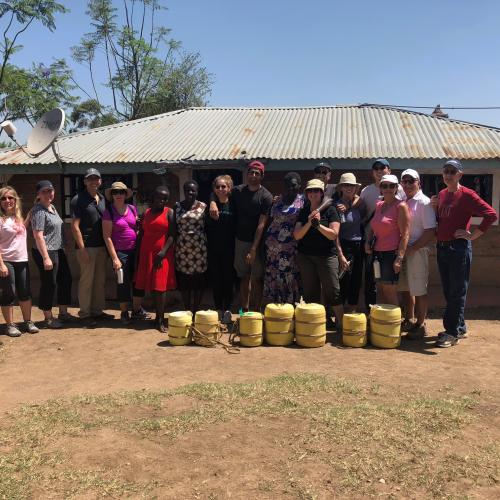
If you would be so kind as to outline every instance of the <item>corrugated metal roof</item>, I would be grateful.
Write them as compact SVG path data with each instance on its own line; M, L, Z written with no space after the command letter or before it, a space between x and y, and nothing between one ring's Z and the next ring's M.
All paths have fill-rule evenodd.
M264 158L277 160L330 158L335 159L368 159L378 157L409 159L440 159L452 157L462 159L485 159L500 158L500 129L397 109L361 105L357 106L271 108L192 108L59 137L57 145L62 161L70 164L158 162L162 161L175 162L188 157L194 162L236 160L245 152L247 158ZM0 153L0 164L53 164L56 160L51 150L32 160L20 150Z

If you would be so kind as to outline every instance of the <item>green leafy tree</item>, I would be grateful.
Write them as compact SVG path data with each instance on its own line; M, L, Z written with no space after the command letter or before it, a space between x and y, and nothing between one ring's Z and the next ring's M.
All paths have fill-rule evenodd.
M202 65L200 55L181 51L181 44L171 37L171 29L156 25L157 13L165 8L159 0L122 0L122 11L118 11L111 0L89 0L87 13L90 17L93 31L85 35L78 46L73 47L73 56L76 61L88 67L92 90L84 90L90 101L97 106L95 113L96 123L100 123L97 115L105 116L114 115L116 120L123 121L168 111L181 107L204 105L211 89L211 76ZM96 57L102 53L104 58L105 75L101 82L96 72L99 63ZM104 102L100 90L101 84L106 87L110 96L109 103ZM124 19L123 25L118 23L118 19ZM91 117L89 124L95 122Z
M54 0L0 0L0 98L3 104L0 113L1 120L25 120L32 124L46 111L57 106L69 107L75 104L76 100L71 94L73 87L71 83L71 73L64 60L56 60L49 65L35 64L30 68L20 68L12 63L12 56L23 48L19 43L22 36L29 28L36 24L41 24L51 31L55 30L55 14L68 12L63 4Z

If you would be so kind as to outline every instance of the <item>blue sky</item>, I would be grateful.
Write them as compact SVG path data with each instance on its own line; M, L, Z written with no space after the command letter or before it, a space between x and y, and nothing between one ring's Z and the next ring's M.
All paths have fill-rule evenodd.
M412 2L401 0L329 0L255 0L251 2L238 0L171 0L165 2L169 10L157 17L188 50L200 52L205 65L215 78L210 103L214 106L291 106L353 104L366 102L403 105L500 106L500 37L499 33L500 3L496 0L421 0ZM49 63L54 56L70 59L70 47L76 44L89 26L85 14L86 0L66 0L72 13L58 17L58 28L53 34L42 28L32 29L22 40L24 48L15 59L18 64L29 65L33 62ZM500 127L500 110L450 110L450 117ZM78 80L88 83L86 71L72 63Z

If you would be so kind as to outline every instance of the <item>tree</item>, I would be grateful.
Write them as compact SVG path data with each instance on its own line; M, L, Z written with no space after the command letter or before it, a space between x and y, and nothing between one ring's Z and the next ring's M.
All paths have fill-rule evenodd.
M76 100L71 94L71 73L64 60L56 60L48 66L40 64L35 64L29 69L21 68L12 64L12 56L23 47L18 43L22 35L34 24L40 23L51 31L55 31L55 14L67 12L64 5L54 0L0 0L0 98L2 102L1 120L25 120L32 124L46 111L57 106L72 106Z
M156 25L157 13L165 8L159 0L123 0L123 12L118 13L111 0L89 0L87 13L90 17L94 30L83 37L80 44L73 48L73 56L76 61L88 67L92 90L86 91L81 87L92 103L98 106L93 110L102 116L113 114L118 121L128 120L194 105L204 105L210 92L212 77L202 65L200 55L182 52L180 43L171 37L171 30ZM105 75L101 84L108 89L110 103L105 102L100 91L96 67L100 65L96 57L102 53L104 58ZM124 24L118 25L118 18L124 19Z

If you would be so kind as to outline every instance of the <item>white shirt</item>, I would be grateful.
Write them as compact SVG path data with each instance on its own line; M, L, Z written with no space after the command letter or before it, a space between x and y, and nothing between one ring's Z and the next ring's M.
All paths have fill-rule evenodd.
M436 216L434 210L430 204L430 199L420 190L411 198L406 200L410 214L410 227L409 246L413 245L422 235L425 229L432 229L436 227Z

